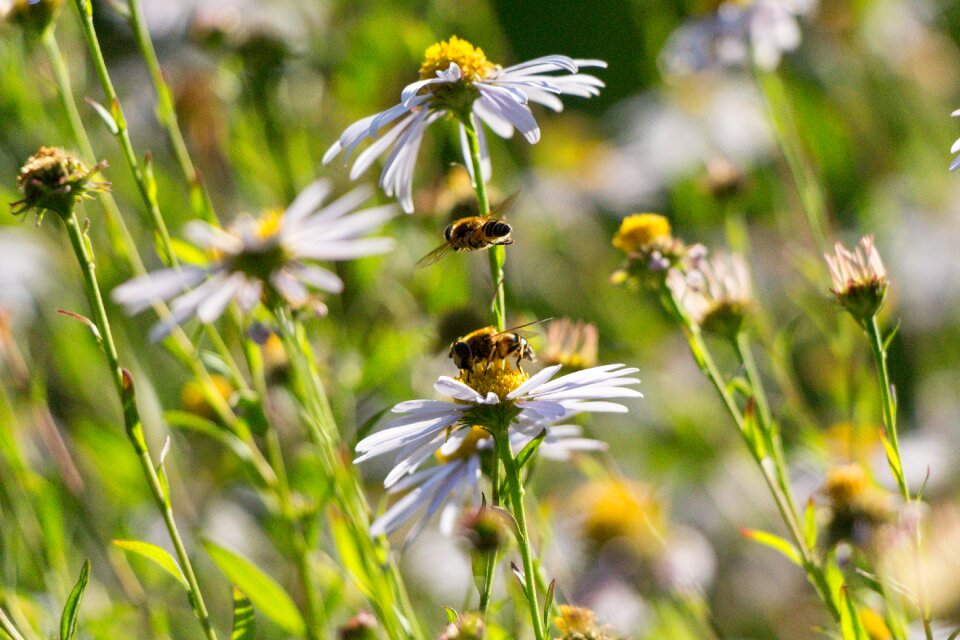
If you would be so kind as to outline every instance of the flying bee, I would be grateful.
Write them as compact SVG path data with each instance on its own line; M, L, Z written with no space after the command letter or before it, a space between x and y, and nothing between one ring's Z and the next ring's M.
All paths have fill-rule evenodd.
M525 338L519 335L515 330L534 324L547 321L541 320L498 332L494 326L488 326L474 331L452 343L448 356L453 359L456 366L462 370L471 370L477 364L487 365L498 359L503 360L515 356L517 369L522 371L521 362L524 359L535 361L536 355Z
M417 262L417 269L432 265L452 251L457 252L484 250L492 246L512 244L512 227L499 216L511 206L516 196L516 193L485 215L462 217L449 224L444 231L444 242Z

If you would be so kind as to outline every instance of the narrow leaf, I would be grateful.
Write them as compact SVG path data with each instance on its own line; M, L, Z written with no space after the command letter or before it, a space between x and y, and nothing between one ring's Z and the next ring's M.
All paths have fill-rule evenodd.
M113 540L114 545L128 552L135 553L151 561L177 580L185 589L189 589L188 584L177 562L167 551L160 547L145 542L133 540Z
M254 640L255 636L255 618L253 606L250 601L241 590L233 585L233 624L231 636L231 640Z
M884 340L883 345L884 351L887 351L894 338L897 334L899 330L902 322L898 319L897 323Z
M357 548L354 537L349 529L349 525L343 516L332 515L329 521L333 537L342 565L353 578L355 586L367 597L372 597L371 579L368 573L362 556Z
M776 535L771 533L753 529L741 529L741 535L756 542L773 549L779 552L798 566L802 566L802 560L799 552L793 544L786 540Z
M517 455L516 460L519 469L521 469L529 460L545 439L547 434L547 429L542 429L539 434L523 447Z
M60 640L72 640L76 630L80 602L89 579L90 561L86 560L83 565L78 581L72 590L67 600L61 616L60 631Z
M87 326L94 336L98 343L102 346L102 338L99 329L93 321L83 315L63 309L58 309L57 313L78 321Z
M864 628L860 615L849 593L849 589L847 585L843 585L840 590L840 597L843 607L841 610L841 633L844 640L869 640L869 636Z
M808 548L812 549L816 548L817 537L816 510L814 501L811 497L807 503L804 513L804 534L805 542Z
M86 100L93 108L106 125L111 134L115 136L119 134L119 128L114 118L106 108L94 100L88 97Z
M544 627L548 629L551 616L551 612L555 593L556 583L556 579L552 579L547 590L544 606L543 619Z
M899 485L904 484L904 474L901 461L897 452L888 438L885 433L881 430L881 439L891 471Z
M305 624L301 615L289 594L274 580L247 558L208 539L203 539L202 543L209 556L229 580L247 596L258 610L273 621L276 625L291 635L302 636L305 632Z
M515 562L511 562L510 568L520 584L524 592L526 592L526 583L523 572L516 564Z
M456 623L459 618L459 613L454 609L448 606L444 607L448 622L449 623Z

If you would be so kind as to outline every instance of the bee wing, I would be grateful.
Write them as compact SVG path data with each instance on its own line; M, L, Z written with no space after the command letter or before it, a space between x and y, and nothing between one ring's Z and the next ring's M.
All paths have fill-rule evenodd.
M520 191L518 190L492 208L490 212L484 217L487 218L494 218L498 219L503 217L504 214L512 208L519 195Z
M420 259L416 264L416 268L419 269L433 265L449 253L452 249L452 244L445 242L434 249Z

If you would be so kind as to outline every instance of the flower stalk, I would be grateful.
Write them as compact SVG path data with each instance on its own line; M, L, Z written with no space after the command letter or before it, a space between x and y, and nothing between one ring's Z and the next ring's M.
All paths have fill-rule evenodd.
M509 424L500 428L494 435L495 446L499 457L504 464L506 487L509 492L513 515L517 524L517 540L521 555L524 573L523 589L529 608L534 634L537 640L547 640L537 593L537 574L527 526L523 498L524 490L519 468L510 446L508 431Z
M75 213L71 211L64 219L70 241L82 272L87 296L94 317L93 321L99 333L100 342L107 359L114 385L122 404L125 429L137 455L155 503L163 519L188 586L188 595L190 603L207 639L216 640L217 636L214 630L194 571L174 517L169 494L162 484L145 440L135 397L135 392L131 374L120 366L119 358L95 273L94 255Z
M734 421L750 452L761 472L790 537L800 557L801 564L813 586L836 622L841 620L840 610L829 587L823 567L813 550L808 547L792 498L782 457L775 453L777 447L772 447L769 456L753 439L746 429L745 417L737 405L727 386L697 325L693 323L684 311L670 288L664 283L661 287L660 296L662 305L683 330L698 366L711 382ZM771 442L769 424L760 423L766 442ZM751 361L752 376L758 375ZM754 394L759 395L755 387Z
M73 0L80 18L81 26L96 72L107 102L111 124L111 131L120 146L124 157L134 177L139 193L148 213L147 220L157 235L165 255L161 256L168 265L177 265L177 260L166 224L160 211L156 196L156 190L148 181L147 175L141 165L133 148L122 107L115 90L107 68L93 22L93 10L91 0Z
M495 325L498 331L504 331L506 314L504 266L506 258L506 249L501 245L494 245L488 251L489 266L492 284L494 288L494 296L492 304L492 311ZM488 215L491 210L485 182L483 177L481 153L476 127L479 126L475 117L472 113L462 121L467 135L474 180L474 187L478 204L480 215Z

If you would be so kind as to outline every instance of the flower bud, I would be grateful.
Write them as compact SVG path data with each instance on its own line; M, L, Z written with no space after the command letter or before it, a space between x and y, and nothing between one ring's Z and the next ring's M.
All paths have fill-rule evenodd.
M458 615L457 620L447 625L437 640L483 640L486 636L486 628L482 616L476 613L465 612Z
M485 504L475 511L468 511L460 524L461 533L468 541L473 550L482 554L486 554L500 550L506 545L509 539L509 530L508 515L502 510Z
M42 216L43 211L50 210L65 218L71 214L77 202L86 197L93 191L106 191L110 183L95 183L91 181L92 176L106 165L102 162L88 170L80 160L62 149L54 147L41 147L22 167L17 178L17 185L25 197L11 205L11 210L15 216L33 209L38 210L38 215Z
M829 267L834 285L831 290L839 302L860 325L866 326L878 312L884 303L889 283L885 268L875 247L872 236L867 236L862 238L853 251L848 250L838 241L835 246L835 255L824 254Z

